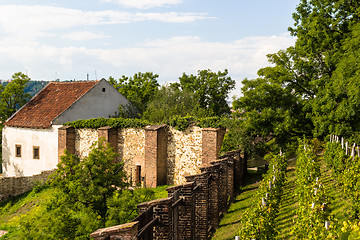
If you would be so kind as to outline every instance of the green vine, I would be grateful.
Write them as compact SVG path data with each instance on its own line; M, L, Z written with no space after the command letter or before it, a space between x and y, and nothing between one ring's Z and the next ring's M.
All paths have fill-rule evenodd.
M269 157L270 159L269 170L264 176L256 193L254 206L243 215L241 220L242 224L238 234L240 238L245 240L256 239L274 239L277 234L275 227L276 224L275 219L277 217L283 189L286 179L286 174L287 162L284 156L276 155L271 155Z
M154 124L144 119L128 118L93 118L95 119L80 120L69 122L63 125L71 126L78 129L83 128L98 128L107 126L117 128L142 128L148 125ZM202 128L206 128L210 127L215 128L225 128L228 120L224 118L216 117L199 118L191 116L187 116L183 117L179 116L173 116L169 121L164 123L175 128L178 130L183 131L187 129L188 127L193 125L198 126Z

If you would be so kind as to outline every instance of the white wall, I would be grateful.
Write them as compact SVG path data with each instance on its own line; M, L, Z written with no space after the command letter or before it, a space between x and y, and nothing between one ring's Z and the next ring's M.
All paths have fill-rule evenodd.
M50 128L44 129L18 128L6 126L3 129L2 133L3 137L2 142L2 152L3 162L2 164L4 177L19 176L30 176L41 173L41 171L55 169L58 162L58 129L62 125L54 125ZM33 146L40 146L40 159L33 159ZM15 148L16 143L17 144L21 145L21 157L16 157Z
M86 119L102 117L107 118L110 116L114 116L115 112L117 112L120 105L126 106L131 103L122 95L110 84L106 80L102 80L97 84L86 94L69 108L57 117L53 122L53 124L63 124L69 121L74 121L80 119ZM103 88L105 88L105 92L102 92Z

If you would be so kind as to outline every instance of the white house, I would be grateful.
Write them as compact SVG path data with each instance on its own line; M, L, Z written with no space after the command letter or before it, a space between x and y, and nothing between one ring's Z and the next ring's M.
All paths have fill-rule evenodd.
M112 116L117 112L120 105L126 106L131 103L110 84L105 79L98 81L62 82L51 82L48 84L24 106L5 122L2 134L2 165L4 177L19 176L30 176L40 173L45 170L51 170L55 168L58 162L58 130L65 122L81 119L86 119Z

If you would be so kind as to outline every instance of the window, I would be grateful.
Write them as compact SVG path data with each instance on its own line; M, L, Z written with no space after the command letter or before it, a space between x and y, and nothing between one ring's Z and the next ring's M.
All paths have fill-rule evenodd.
M105 92L107 90L104 88L102 88L102 92Z
M21 157L21 145L17 145L19 144L15 145L15 153L16 157Z
M33 149L33 159L39 159L40 157L40 153L39 146L34 146Z

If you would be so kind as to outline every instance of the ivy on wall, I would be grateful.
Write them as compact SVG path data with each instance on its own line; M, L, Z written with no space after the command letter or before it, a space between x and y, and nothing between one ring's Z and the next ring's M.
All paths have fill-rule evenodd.
M117 128L142 128L148 125L154 124L146 120L141 119L119 118L95 118L91 119L83 120L78 120L64 124L64 125L71 126L78 129L81 128L98 128L107 126ZM183 117L179 116L174 116L168 121L164 123L175 128L178 130L182 131L186 130L189 126L198 126L202 128L206 128L210 127L215 128L225 128L229 120L225 118L216 117L196 118L198 117L188 116Z

